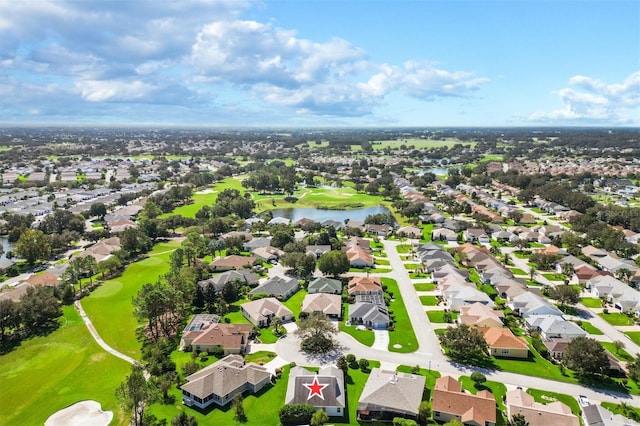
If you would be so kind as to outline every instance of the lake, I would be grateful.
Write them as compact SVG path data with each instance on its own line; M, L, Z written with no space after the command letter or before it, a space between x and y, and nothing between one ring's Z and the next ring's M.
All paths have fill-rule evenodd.
M418 175L421 175L428 172L432 173L436 175L448 175L448 171L449 169L445 167L432 167L418 173Z
M284 217L289 219L293 222L303 218L308 218L320 223L327 220L334 220L343 223L347 219L364 222L367 216L381 213L386 214L391 213L385 206L377 206L371 207L347 210L325 210L313 208L280 208L271 210L273 217Z
M4 250L4 252L0 258L1 259L2 259L6 258L5 254L9 251L13 250L13 244L8 242L8 239L5 237L0 237L0 243L2 246Z

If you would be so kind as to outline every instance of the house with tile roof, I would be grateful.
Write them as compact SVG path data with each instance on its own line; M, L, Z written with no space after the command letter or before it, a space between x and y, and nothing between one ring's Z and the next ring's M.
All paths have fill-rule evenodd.
M493 394L486 390L479 391L476 395L469 393L463 392L460 382L450 376L442 376L436 380L435 386L433 392L432 405L433 418L439 422L446 422L457 419L466 425L483 426L494 426L496 423L496 402Z
M225 257L221 257L214 260L209 264L209 268L214 271L224 271L234 269L241 269L254 265L257 259L256 257L245 256L235 255L230 255Z
M379 277L368 276L370 277L353 277L349 280L348 284L347 289L349 295L370 294L383 294L382 284Z
M285 405L296 404L308 404L313 406L314 408L324 410L330 417L341 417L345 415L346 399L343 371L334 366L324 366L316 373L299 366L296 366L290 369L285 400Z
M416 419L418 413L426 380L425 376L401 373L374 368L370 373L359 400L357 410L358 420L367 421L388 421L396 417Z
M244 317L248 319L253 324L260 327L265 327L269 326L272 320L276 317L280 318L283 322L287 322L293 320L293 313L274 297L247 302L241 305L241 311Z
M199 281L196 285L200 286L203 290L212 285L216 293L220 293L226 283L236 281L244 285L255 286L259 283L259 276L250 270L246 269L240 269L238 270L230 270L213 276L206 280Z
M490 327L481 330L488 345L489 349L491 355L497 357L520 358L524 359L528 358L529 352L528 345L525 339L521 337L515 336L509 328L497 327Z
M573 414L568 406L560 401L556 401L545 404L536 402L532 396L520 389L507 392L506 397L507 415L509 419L515 414L519 414L523 415L530 426L580 426L580 422L577 416Z
M301 309L301 313L310 314L317 312L321 312L329 317L338 319L342 317L342 299L341 295L336 294L318 293L313 294L307 294L303 300Z
M457 320L461 324L465 324L480 327L502 327L503 325L502 319L504 318L504 313L499 310L495 310L485 304L477 302L469 305L462 306L460 309L460 315Z
M265 368L254 363L245 363L241 355L228 355L220 360L187 377L187 383L180 386L182 393L183 403L187 406L205 409L213 404L223 406L231 402L236 394L248 393L255 394L271 382L271 374Z
M196 315L183 332L181 340L181 346L186 350L191 350L199 352L206 352L213 353L219 349L222 349L225 355L244 353L249 340L249 335L253 326L249 324L231 324L202 321Z

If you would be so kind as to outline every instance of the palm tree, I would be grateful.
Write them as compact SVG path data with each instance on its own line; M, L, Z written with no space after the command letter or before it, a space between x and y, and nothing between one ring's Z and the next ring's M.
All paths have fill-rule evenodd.
M279 332L279 327L282 326L283 323L281 318L279 317L274 317L272 321L272 326L273 324L275 334L278 334Z

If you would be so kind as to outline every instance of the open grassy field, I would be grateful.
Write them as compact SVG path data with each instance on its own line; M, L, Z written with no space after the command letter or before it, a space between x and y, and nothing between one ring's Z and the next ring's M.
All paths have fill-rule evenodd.
M136 359L140 359L140 345L135 336L135 331L140 325L133 315L132 299L144 284L149 282L155 283L158 277L169 271L169 258L172 251L179 246L178 242L171 241L166 243L159 243L148 253L149 257L138 262L129 265L121 276L115 279L106 281L89 296L83 299L81 303L102 338L108 344L117 350Z
M454 138L445 138L441 140L416 138L410 138L406 139L377 141L371 141L374 151L379 151L387 148L394 149L399 149L401 145L405 145L407 147L412 146L417 149L451 147L457 144L461 144L467 146L475 146L476 142L464 142Z
M581 298L581 302L585 307L592 308L601 308L602 306L602 301L598 298Z
M404 304L397 284L395 280L388 278L381 278L382 282L387 288L387 292L393 294L393 298L389 306L389 311L395 315L394 326L394 331L389 333L389 351L405 353L417 351L418 347L418 343L410 320ZM399 345L399 347L394 346Z
M114 420L111 424L126 424L127 422L117 405L115 397L115 389L130 371L129 364L103 351L92 338L75 309L71 305L63 308L64 313L60 328L49 335L26 340L12 352L0 357L0 424L8 426L13 425L32 425L43 424L50 415L63 408L80 401L92 399L101 403L102 409L114 411Z
M598 315L604 319L610 324L614 326L624 326L633 325L633 319L626 315L619 313L615 312L613 313L599 313Z

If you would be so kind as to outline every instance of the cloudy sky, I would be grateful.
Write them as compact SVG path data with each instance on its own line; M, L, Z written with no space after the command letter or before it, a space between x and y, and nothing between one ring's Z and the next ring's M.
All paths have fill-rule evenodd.
M471 126L573 125L640 126L640 1L607 0L554 1L548 0L457 1L401 0L287 0L271 1L231 0L0 0L0 123L135 125L139 124L223 126Z

